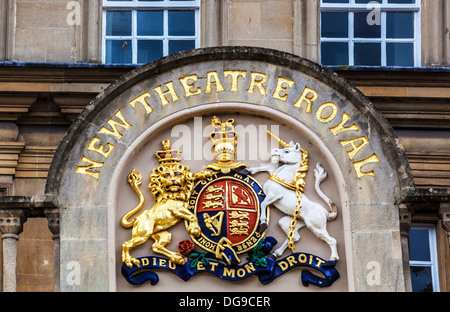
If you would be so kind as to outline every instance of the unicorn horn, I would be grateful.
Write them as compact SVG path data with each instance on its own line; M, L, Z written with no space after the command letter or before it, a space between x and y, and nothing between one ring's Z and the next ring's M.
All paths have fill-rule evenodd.
M273 137L273 138L279 142L282 147L287 148L291 147L290 145L278 137L268 130L267 129L267 133Z

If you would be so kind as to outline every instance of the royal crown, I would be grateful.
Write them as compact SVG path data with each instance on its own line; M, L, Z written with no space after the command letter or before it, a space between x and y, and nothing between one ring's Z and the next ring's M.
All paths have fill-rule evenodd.
M236 141L237 137L237 135L234 128L234 121L233 119L229 119L226 121L222 122L218 117L214 116L211 121L212 128L211 139L214 147L217 143L224 141L222 140L231 140Z
M170 140L167 139L162 141L163 149L162 151L157 151L155 152L155 156L161 164L162 163L170 163L179 162L181 159L181 150L179 149L171 149L171 145Z
M214 158L219 161L224 162L232 161L236 155L236 151L235 147L237 144L237 134L234 128L234 120L232 119L222 122L218 117L214 116L211 121L212 128L212 132L210 137L214 151Z

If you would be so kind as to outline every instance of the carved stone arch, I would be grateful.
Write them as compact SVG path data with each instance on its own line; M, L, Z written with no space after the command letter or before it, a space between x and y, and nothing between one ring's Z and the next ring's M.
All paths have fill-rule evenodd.
M61 290L103 291L121 289L120 260L117 256L118 221L123 209L130 210L134 202L124 208L120 193L131 192L125 178L131 166L147 166L143 174L144 178L157 162L151 153L161 148L160 141L172 133L173 127L182 124L195 131L195 118L203 117L203 127L213 114L232 118L247 125L280 125L280 133L286 140L297 139L306 147L311 149L312 164L322 160L330 175L328 182L342 214L340 235L341 247L345 256L339 263L345 273L340 285L346 290L366 291L370 290L401 291L405 289L403 275L398 212L398 205L414 188L412 176L404 151L393 129L367 98L351 84L335 73L313 62L290 54L268 49L244 47L220 47L186 51L150 63L126 74L97 96L72 124L57 150L47 179L46 194L53 197L60 210L61 246ZM80 285L69 284L66 279L70 261L79 261L83 272ZM186 163L196 170L206 163L189 158ZM265 290L256 281L244 283L246 288ZM315 185L311 167L306 185ZM380 272L373 272L373 263L379 264Z

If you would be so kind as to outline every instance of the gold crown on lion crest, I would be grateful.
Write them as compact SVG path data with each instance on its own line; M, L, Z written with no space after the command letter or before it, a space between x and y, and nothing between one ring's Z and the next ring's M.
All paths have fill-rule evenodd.
M182 153L180 149L171 149L171 145L170 140L167 139L162 141L163 149L163 150L155 152L155 156L161 164L162 163L171 163L180 162Z

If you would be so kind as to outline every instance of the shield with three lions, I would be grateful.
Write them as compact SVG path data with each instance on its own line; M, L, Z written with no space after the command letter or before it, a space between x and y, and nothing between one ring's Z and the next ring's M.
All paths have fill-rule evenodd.
M215 253L224 245L231 247L235 254L240 254L246 252L254 247L263 236L264 234L258 232L260 216L260 205L265 197L261 187L255 179L248 175L244 175L236 173L231 173L227 174L214 174L212 178L207 181L200 181L195 187L190 199L190 209L197 216L199 224L202 230L202 234L198 237L191 237L197 245L208 252Z

